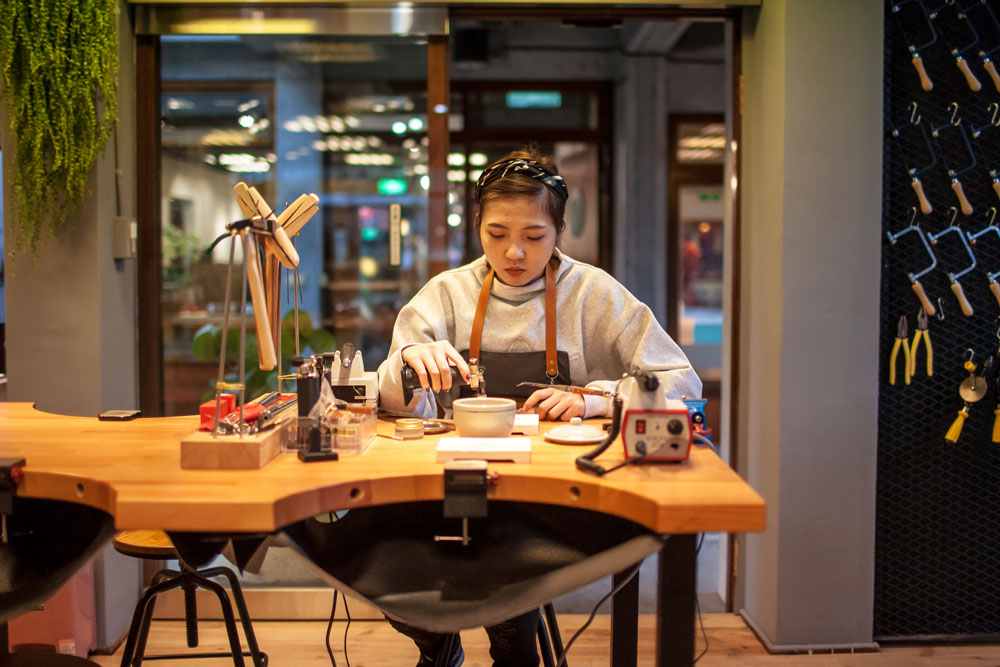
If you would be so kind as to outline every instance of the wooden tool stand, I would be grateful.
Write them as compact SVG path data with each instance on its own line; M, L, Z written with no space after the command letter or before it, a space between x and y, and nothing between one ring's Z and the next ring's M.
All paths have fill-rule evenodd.
M280 272L282 268L293 271L298 285L298 255L291 240L317 211L318 196L303 194L290 206L277 216L257 190L241 182L234 187L238 204L247 218L227 225L231 243L226 287L220 362L216 387L216 407L221 392L227 390L237 393L237 406L245 405L246 298L248 290L252 304L260 370L281 372L280 348ZM224 432L219 431L219 422L223 415L215 415L211 432L197 431L181 440L181 467L185 469L260 469L277 456L285 440L291 438L291 418L263 432L252 432L244 425L242 408L239 419ZM239 380L235 383L225 383L225 355L230 318L230 281L237 235L242 239L244 254L244 276L242 287L239 357L240 363ZM297 323L298 307L296 298L295 317Z

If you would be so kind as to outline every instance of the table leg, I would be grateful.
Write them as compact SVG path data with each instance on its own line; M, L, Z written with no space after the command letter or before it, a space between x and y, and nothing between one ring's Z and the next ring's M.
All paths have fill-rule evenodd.
M637 652L639 585L639 571L612 599L611 620L611 667L635 667L637 663ZM628 576L629 570L624 573L620 572L613 575L612 582L612 588L616 587Z
M672 535L658 555L658 575L656 637L656 666L661 667L689 667L693 664L694 654L696 595L696 535Z

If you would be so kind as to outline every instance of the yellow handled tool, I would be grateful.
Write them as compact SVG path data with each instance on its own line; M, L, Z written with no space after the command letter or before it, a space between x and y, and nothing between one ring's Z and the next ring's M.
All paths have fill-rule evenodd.
M900 317L897 327L897 333L890 356L889 367L889 385L895 385L896 381L896 365L899 351L901 347L904 354L903 378L906 385L910 385L912 364L910 347L908 344L908 339L907 320L905 315Z
M910 373L911 377L916 375L916 360L919 343L923 339L926 350L926 373L928 377L933 377L933 351L929 335L928 320L925 310L921 309L918 313L917 318L917 326L915 336L912 342L910 350L910 363L911 361Z
M968 359L964 362L963 367L970 375L960 384L959 392L964 404L957 417L948 430L945 436L946 440L953 443L957 442L966 419L969 415L970 404L977 402L987 394L987 386L985 378L981 375L976 375L976 364L972 362L973 352L970 348L968 352ZM990 365L991 357L982 370L985 372Z

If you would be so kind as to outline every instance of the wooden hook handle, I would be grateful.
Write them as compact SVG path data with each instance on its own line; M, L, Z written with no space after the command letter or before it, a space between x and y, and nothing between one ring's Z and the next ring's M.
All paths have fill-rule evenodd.
M959 201L962 213L967 216L973 214L973 209L964 192L964 189L961 183L957 178L953 178L952 181L951 188L955 193Z
M959 302L963 315L970 318L973 314L973 310L971 305L967 299L961 286L957 281L951 283L951 288Z
M993 189L999 199L1000 197L1000 180L994 180L993 183Z
M994 295L999 305L1000 305L1000 284L995 281L990 282L989 286L991 291Z
M998 92L1000 92L1000 76L995 65L992 61L987 60L984 64L984 67L989 75L993 81L994 85Z
M929 215L933 209L923 190L921 181L916 177L912 177L911 185L918 198L921 210L924 215Z
M936 310L934 306L928 298L922 285L919 281L913 281L912 287L918 298L921 304L928 316L932 317L936 315Z
M982 89L982 85L978 79L970 69L966 60L960 56L956 58L957 65L964 76L970 88L973 92L977 92Z
M924 67L921 57L914 53L912 61L920 79L922 89L925 91L929 91L933 89L933 84Z

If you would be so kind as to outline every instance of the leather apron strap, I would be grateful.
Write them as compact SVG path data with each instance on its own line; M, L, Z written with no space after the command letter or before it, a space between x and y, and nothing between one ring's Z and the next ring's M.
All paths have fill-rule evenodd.
M555 273L558 266L558 259L554 257L547 264L545 274L545 315L546 375L553 383L559 374L557 353L556 316ZM490 267L484 279L477 305L470 338L469 353L470 360L478 360L480 356L480 347L488 302L495 273L494 269Z

